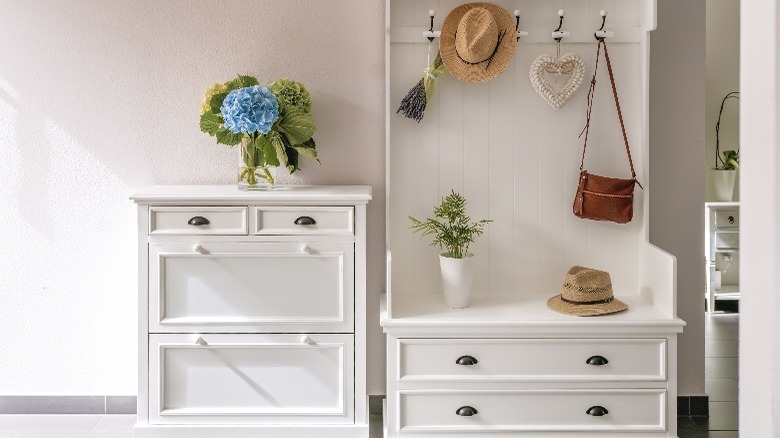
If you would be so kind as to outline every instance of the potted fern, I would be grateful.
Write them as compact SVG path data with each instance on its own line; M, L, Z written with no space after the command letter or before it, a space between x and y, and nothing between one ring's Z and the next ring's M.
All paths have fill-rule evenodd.
M420 233L421 238L432 234L433 238L431 245L436 246L445 251L440 254L440 265L445 302L448 308L466 308L469 304L473 280L473 254L468 252L469 245L474 242L474 238L483 234L485 225L493 221L486 219L472 222L470 218L466 213L466 198L452 190L450 194L442 198L441 205L434 207L434 217L423 221L415 218L410 215L411 227L414 233Z

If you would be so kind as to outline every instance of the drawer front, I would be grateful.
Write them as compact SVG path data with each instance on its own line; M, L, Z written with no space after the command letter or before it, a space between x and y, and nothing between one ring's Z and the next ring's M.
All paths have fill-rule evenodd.
M150 368L150 424L209 424L220 423L243 424L261 423L268 424L291 424L312 423L341 424L354 422L353 371L354 340L352 335L260 335L170 334L150 336L149 350Z
M739 249L739 232L727 232L719 231L715 233L716 239L716 249L720 250Z
M256 207L257 226L256 234L261 235L354 235L354 207Z
M720 228L731 227L739 227L740 222L739 217L739 209L730 209L728 210L717 210L715 213L715 225Z
M529 431L578 431L587 432L610 431L662 431L666 429L665 390L540 391L409 391L399 393L399 428L401 432L424 431L482 431L486 432Z
M193 242L189 243L150 243L149 248L150 332L320 332L349 333L354 331L354 246L352 242L330 243L278 243L274 242L250 243Z
M158 207L154 206L149 208L149 235L248 235L247 217L248 207L243 206L233 207Z
M666 380L666 339L433 339L398 339L399 354L398 381L434 381L662 381Z

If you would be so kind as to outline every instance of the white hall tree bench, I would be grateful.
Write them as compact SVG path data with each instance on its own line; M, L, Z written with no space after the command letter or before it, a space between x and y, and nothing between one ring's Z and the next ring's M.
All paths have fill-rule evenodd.
M686 324L676 316L676 259L648 242L648 194L652 189L648 167L649 33L656 28L655 0L500 0L491 2L511 12L519 9L521 36L511 65L499 76L485 83L465 83L442 74L420 124L395 114L399 101L420 78L428 56L428 40L421 34L430 28L429 10L435 10L435 31L450 11L465 0L386 0L387 178L387 289L382 301L380 320L387 337L387 397L385 409L385 436L398 438L549 437L669 438L677 436L677 338ZM578 219L572 212L582 150L580 134L585 122L587 83L559 110L554 110L534 90L529 79L530 66L539 55L557 53L551 33L559 24L558 9L566 9L563 29L571 34L562 41L561 54L573 52L584 58L588 78L592 75L596 52L594 33L602 24L601 10L607 11L606 29L615 33L607 39L638 180L645 188L635 190L633 221L624 225ZM494 220L471 248L476 257L474 296L467 309L446 309L440 285L438 250L411 233L408 216L425 217L452 189L466 196L469 216ZM576 264L610 272L616 298L628 304L626 312L586 318L555 313L546 307L547 300L560 292L565 272ZM600 65L585 167L596 174L629 178L625 149L604 64ZM432 58L438 49L438 40L433 41Z
M283 437L367 438L368 432L366 381L365 262L365 211L372 194L368 186L307 186L265 191L239 191L236 186L156 186L132 197L138 205L139 299L139 374L138 419L134 429L135 437Z

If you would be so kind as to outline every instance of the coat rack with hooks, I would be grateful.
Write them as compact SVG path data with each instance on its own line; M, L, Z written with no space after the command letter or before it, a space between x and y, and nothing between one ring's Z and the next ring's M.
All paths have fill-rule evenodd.
M611 42L622 43L640 42L644 31L638 27L618 27L613 30L606 30L605 27L608 10L600 10L601 27L594 31L587 29L581 24L567 25L564 30L564 20L567 12L563 9L557 11L559 19L558 27L552 31L551 37L557 42L564 40L568 43L592 43L594 37L598 40L609 38ZM430 22L428 29L393 27L389 29L390 41L394 43L416 43L428 41L432 42L440 37L441 30L434 30L436 11L432 9L428 11ZM521 30L520 26L521 10L514 10L513 14L516 18L516 37L519 43L542 43L549 42L549 30L545 31L542 27L535 27Z

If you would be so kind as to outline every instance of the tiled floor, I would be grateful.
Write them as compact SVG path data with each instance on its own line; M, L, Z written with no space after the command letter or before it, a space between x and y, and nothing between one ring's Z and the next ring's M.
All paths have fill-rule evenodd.
M0 415L0 438L133 438L132 428L136 419L136 415ZM382 434L382 426L381 417L371 417L370 430L370 438L380 438Z
M679 438L738 438L738 358L739 314L735 313L716 313L705 317L705 389L709 397L709 407L710 417L679 417Z
M737 398L738 392L738 350L739 314L716 314L706 317L705 328L706 355L705 364L706 391L710 398L710 417L679 417L678 438L738 438L738 420ZM0 415L0 438L133 438L132 427L135 421L135 415ZM378 438L382 437L381 418L372 416L371 427L371 438Z

